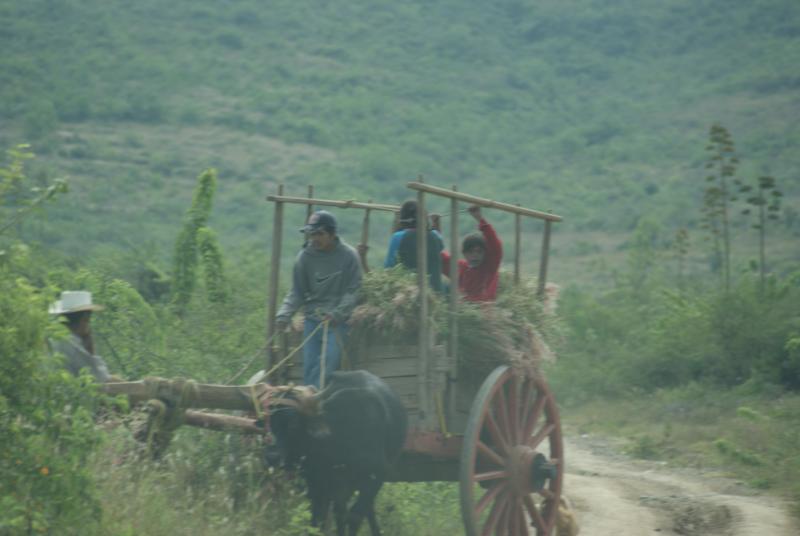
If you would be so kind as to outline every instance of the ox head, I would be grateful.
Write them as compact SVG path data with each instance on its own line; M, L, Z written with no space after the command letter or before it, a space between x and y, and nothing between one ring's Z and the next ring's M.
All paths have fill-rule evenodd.
M322 398L324 392L318 392L311 386L286 386L277 388L270 399L268 407L270 416L269 425L275 441L274 445L267 449L266 458L269 465L289 467L296 465L308 452L309 442L318 439L322 439L330 435L330 429L324 417Z

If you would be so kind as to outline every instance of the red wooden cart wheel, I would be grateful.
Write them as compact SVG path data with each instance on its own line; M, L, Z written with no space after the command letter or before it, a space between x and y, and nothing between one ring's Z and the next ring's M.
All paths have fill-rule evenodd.
M467 536L552 536L555 532L556 519L561 492L564 461L560 422L555 400L544 381L538 378L529 378L516 374L508 367L502 366L495 369L484 381L473 403L464 437L460 463L460 493L462 514Z

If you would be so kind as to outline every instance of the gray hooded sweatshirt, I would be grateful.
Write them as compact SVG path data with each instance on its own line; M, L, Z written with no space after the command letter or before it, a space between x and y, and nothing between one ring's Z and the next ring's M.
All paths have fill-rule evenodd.
M337 238L336 245L332 251L323 251L307 246L298 254L293 270L293 285L283 302L276 316L278 321L288 322L294 313L302 306L307 317L318 319L325 314L331 314L337 323L346 321L356 305L357 295L361 285L362 273L358 255L354 249Z

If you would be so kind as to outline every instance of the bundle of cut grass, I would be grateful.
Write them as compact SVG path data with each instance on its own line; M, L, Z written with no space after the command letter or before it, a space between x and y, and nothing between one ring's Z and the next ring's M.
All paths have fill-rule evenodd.
M393 343L415 340L419 325L419 290L416 279L416 274L407 270L400 265L388 270L376 270L365 274L362 284L362 295L361 304L356 307L350 317L351 336L357 339ZM443 312L442 297L432 291L429 295L429 313L435 325L440 324Z
M545 339L556 332L554 315L546 313L541 302L537 297L535 281L524 281L514 286L511 274L501 273L497 301L490 303L460 302L457 315L458 329L458 362L460 375L480 380L500 365L510 365L521 373L529 375L538 373L542 361L554 358ZM419 294L415 274L399 266L390 270L374 271L365 275L362 286L362 302L354 311L350 319L352 340L372 344L415 344L419 325ZM431 292L429 300L429 316L435 332L434 340L446 341L448 333L447 310L444 296Z
M501 273L497 299L492 303L475 303L465 302L460 305L458 313L458 348L459 374L479 380L486 376L498 365L509 365L522 374L531 375L540 373L541 363L555 358L546 340L557 334L556 316L545 313L542 302L536 296L536 281L521 281L519 285L514 285L512 274Z

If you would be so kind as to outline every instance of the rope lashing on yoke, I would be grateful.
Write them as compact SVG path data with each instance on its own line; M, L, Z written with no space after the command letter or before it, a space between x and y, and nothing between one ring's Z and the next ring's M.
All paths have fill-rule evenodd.
M292 384L283 386L271 386L266 383L266 391L259 396L255 396L255 390L251 389L252 398L259 419L263 424L263 432L267 433L270 429L270 415L275 411L280 411L274 406L282 406L294 408L300 413L307 416L316 416L320 411L319 401L314 396L318 391L312 386L296 386Z
M167 380L162 378L152 377L146 377L143 381L148 400L155 399L163 400L173 408L183 408L190 407L198 400L199 394L199 389L196 381L189 379L185 379Z
M299 411L307 415L311 415L317 412L316 401L312 396L316 391L313 386L293 386L295 385L273 387L267 384L267 391L259 397L256 392L255 385L251 385L249 391L250 397L258 420L263 422L265 431L269 429L270 405L281 405L294 407ZM319 329L323 329L323 340L321 358L321 387L324 387L328 329L330 320L324 320L316 326L309 335L280 361L273 366L264 376L268 378L304 347ZM295 398L288 398L284 396L276 397L276 395L285 394L291 392L295 393Z
M190 407L198 400L199 390L197 383L193 380L167 380L159 378L148 377L144 379L144 383L148 401L147 405L148 417L146 432L146 444L148 451L152 452L154 456L158 456L160 450L166 447L170 440L173 431L183 424L185 407Z

